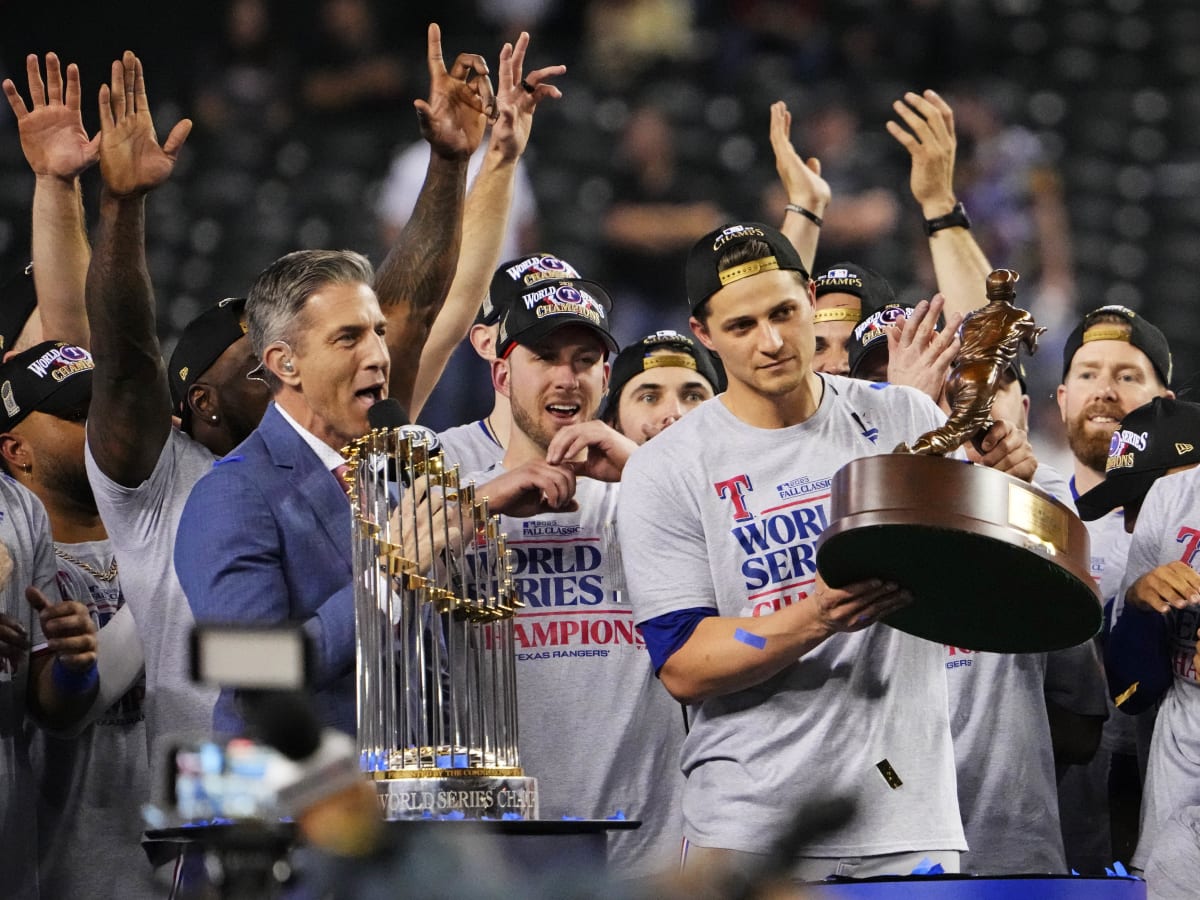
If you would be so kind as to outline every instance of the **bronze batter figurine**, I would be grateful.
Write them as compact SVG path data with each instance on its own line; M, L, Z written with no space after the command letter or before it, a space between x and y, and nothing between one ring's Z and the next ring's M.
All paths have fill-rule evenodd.
M893 452L929 455L943 455L953 451L966 441L987 430L992 424L990 409L1001 377L1015 359L1021 343L1032 355L1036 350L1038 338L1047 329L1037 326L1030 312L1012 306L1018 273L1008 269L995 269L987 278L987 305L967 315L960 328L961 347L946 381L946 398L952 409L944 426L919 436L911 446L901 443Z

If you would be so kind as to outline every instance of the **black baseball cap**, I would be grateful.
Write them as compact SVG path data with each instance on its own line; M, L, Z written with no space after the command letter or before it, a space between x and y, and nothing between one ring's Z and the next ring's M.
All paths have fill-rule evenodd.
M76 411L90 403L94 365L91 355L86 349L59 341L44 341L12 357L0 366L0 432L8 432L33 412L53 414Z
M814 278L815 297L819 298L827 294L842 293L857 297L860 301L860 310L857 314L852 310L837 308L818 310L814 315L814 323L825 321L848 321L861 322L876 312L896 303L896 296L889 282L873 269L851 262L838 262L818 274Z
M766 224L754 222L728 224L709 233L694 244L687 259L685 272L686 288L690 309L694 313L696 309L724 286L747 277L767 271L786 270L799 271L807 281L809 274L792 243L778 230ZM770 250L763 256L722 269L719 268L719 261L730 249L752 241L763 242Z
M245 310L246 298L226 298L199 315L186 325L171 356L168 368L168 378L173 407L177 415L187 421L187 395L190 388L211 365L237 340L246 334Z
M618 347L611 333L612 300L600 284L580 279L560 279L537 283L515 300L501 319L497 340L497 358L505 358L517 344L527 345L562 327L573 324L584 325L599 335L610 353L617 353Z
M1151 362L1164 386L1170 386L1173 363L1168 341L1162 331L1132 310L1121 305L1108 305L1097 308L1086 314L1078 326L1071 332L1064 346L1063 365L1063 380L1065 381L1073 357L1083 344L1099 340L1115 340L1127 342L1141 350ZM1095 321L1103 316L1116 316L1128 323L1128 334L1120 323Z
M677 367L694 370L711 385L715 394L725 389L710 352L691 337L672 330L660 330L626 346L613 361L607 393L599 415L602 420L611 421L617 413L621 393L630 380L642 372L661 367Z
M850 377L861 377L860 369L865 368L865 360L873 353L887 348L887 329L898 321L910 318L915 307L911 304L900 302L892 302L871 313L854 327L848 349L849 371Z
M581 277L573 266L553 254L535 253L502 263L494 273L486 296L474 320L474 324L492 325L497 323L516 298L540 282L555 279L577 279Z
M36 308L37 302L33 276L33 264L29 263L13 274L0 287L0 353L6 352L13 347L29 319Z
M1154 482L1173 468L1200 463L1200 404L1163 397L1157 397L1126 415L1113 435L1106 464L1105 478L1099 485L1077 498L1076 504L1080 517L1086 521L1096 520L1115 508L1139 505Z

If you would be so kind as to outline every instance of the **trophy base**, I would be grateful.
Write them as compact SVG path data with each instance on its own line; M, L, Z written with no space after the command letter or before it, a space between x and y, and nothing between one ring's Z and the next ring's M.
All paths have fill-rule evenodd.
M506 815L528 820L538 818L539 810L537 782L535 778L519 775L473 774L471 770L445 770L441 772L411 776L407 773L371 772L382 810L388 821L435 818L500 819Z
M828 585L836 587L873 577L896 582L913 593L914 603L882 620L889 626L926 639L965 649L998 652L1044 652L1079 645L1096 634L1102 625L1101 604L1089 572L1090 553L1087 529L1072 511L1042 491L1003 473L943 457L894 454L857 459L836 472L831 488L831 523L818 541L816 566Z

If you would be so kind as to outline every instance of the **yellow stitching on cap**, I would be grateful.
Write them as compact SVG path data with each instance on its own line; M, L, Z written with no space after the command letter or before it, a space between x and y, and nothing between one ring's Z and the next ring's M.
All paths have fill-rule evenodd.
M1117 340L1127 342L1131 342L1131 330L1129 326L1113 323L1093 326L1084 332L1082 338L1082 344L1101 340Z
M697 363L691 356L680 354L658 354L645 357L643 361L643 372L658 367L679 367L697 370Z
M780 267L776 257L772 255L755 260L719 271L718 275L721 285L725 286L735 281L766 271L778 270Z
M836 307L815 312L813 318L814 323L841 321L845 321L857 323L860 319L861 313L849 307Z

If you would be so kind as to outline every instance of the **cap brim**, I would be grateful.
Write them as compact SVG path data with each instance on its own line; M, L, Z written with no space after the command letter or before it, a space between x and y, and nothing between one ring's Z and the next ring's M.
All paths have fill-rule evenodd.
M1097 486L1076 499L1076 507L1080 518L1084 521L1093 521L1103 517L1112 510L1141 502L1154 482L1164 474L1164 470L1159 469L1143 472L1126 474L1115 478L1107 478Z
M609 352L613 354L617 353L619 348L614 338L604 329L585 319L572 315L559 315L541 320L510 336L511 343L509 349L518 344L527 345L549 335L562 328L573 325L584 327L591 331L601 338Z
M849 370L849 376L853 378L859 378L862 372L870 362L877 358L878 354L887 350L887 345L886 336L867 346L855 359Z
M78 373L67 379L52 393L39 402L32 410L49 414L72 411L82 404L89 403L92 395L92 386L93 380L91 370Z

